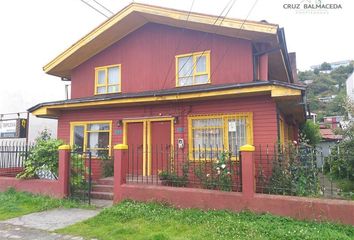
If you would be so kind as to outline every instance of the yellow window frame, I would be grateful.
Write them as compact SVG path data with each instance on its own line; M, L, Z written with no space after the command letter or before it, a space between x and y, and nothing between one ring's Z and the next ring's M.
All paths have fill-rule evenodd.
M98 67L95 68L95 85L94 94L97 95L122 92L121 91L121 64L117 64L113 65L110 65ZM119 69L118 74L118 83L116 84L108 84L108 70L109 68L113 68L116 67ZM105 73L105 80L103 84L99 84L98 81L98 73L103 70ZM111 86L117 86L118 84L118 90L115 92L108 92L108 88ZM103 93L98 93L97 89L100 87L105 87L106 91Z
M279 119L279 143L282 145L284 145L285 141L285 123L283 117L280 116Z
M85 152L90 148L87 148L88 134L88 133L93 132L108 132L109 134L109 143L108 148L109 156L111 156L112 146L112 121L110 120L106 120L108 121L86 121L74 122L70 122L70 145L73 146L74 146L74 128L77 126L83 126L84 128L84 138L83 151ZM91 124L108 124L109 126L109 130L98 130L92 131L88 130L88 125L90 125ZM90 149L101 150L107 150L104 148L92 148Z
M205 129L209 127L193 127L192 122L193 120L214 119L223 119L223 126L219 127L223 129L223 140L224 150L229 151L229 147L228 124L228 119L235 119L246 118L246 128L247 140L246 144L253 145L253 112L244 112L246 113L224 114L220 114L198 115L188 116L188 142L189 160L198 161L198 159L195 159L193 152L197 150L193 146L193 130L198 129ZM238 160L238 156L230 158L233 160ZM211 148L204 148L201 150L211 150ZM207 157L206 160L217 160L215 159L211 159ZM209 128L215 129L215 127L211 127ZM205 159L199 159L204 161Z
M186 85L184 86L189 86L198 85L207 84L211 82L210 75L210 50L202 52L197 52L185 54L177 55L175 56L176 72L176 87L184 87L179 84L179 58L187 57L191 57L193 61L193 71L192 75L193 81L192 85ZM205 56L206 58L206 71L204 72L197 72L197 65L196 67L198 57L202 57L200 56ZM195 83L195 80L197 76L201 76L199 75L207 75L208 79L208 82L204 83Z

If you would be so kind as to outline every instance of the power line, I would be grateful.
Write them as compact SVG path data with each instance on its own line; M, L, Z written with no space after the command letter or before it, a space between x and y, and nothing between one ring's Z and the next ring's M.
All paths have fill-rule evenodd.
M244 29L242 29L244 25L251 13L255 7L258 1L259 0L255 0L255 1L242 23L241 26L238 31L236 35L236 36L240 34L239 33ZM219 67L224 58L228 52L230 45L224 52L224 53L216 66L212 72L209 79L207 80L210 81L210 79L211 79L213 75Z
M109 18L109 16L108 16L93 6L87 2L83 0L79 0L94 10L107 18Z
M219 24L220 27L221 25L233 7L237 0L230 0L226 5L220 14L216 19L212 25L214 26L219 20L224 12L228 8L227 12L226 13L222 19ZM195 72L194 71L200 59L204 54L206 50L204 49L202 53L195 63L193 65L191 72ZM210 33L207 32L199 42L196 48L193 49L195 49L199 48L199 47ZM189 60L190 60L193 55L191 56L189 56L187 60L178 71L178 72L177 76L185 66ZM217 32L217 31L213 33L216 34ZM207 79L210 80L210 79L211 78Z
M113 15L114 15L114 12L113 12L106 7L102 4L95 0L93 0L94 2L100 6Z
M164 87L166 82L171 69L173 64L173 59L171 59L168 70L165 76L164 83L163 81L162 90ZM195 0L193 0L190 8L188 13L186 21L188 22ZM176 53L179 48L181 41L182 41L182 37L180 37L174 52L175 55ZM182 28L181 36L182 34L183 36L183 34L185 30L185 28Z

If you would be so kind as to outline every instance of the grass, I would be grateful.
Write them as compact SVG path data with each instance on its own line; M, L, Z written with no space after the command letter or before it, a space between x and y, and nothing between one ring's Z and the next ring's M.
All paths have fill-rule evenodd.
M90 238L97 238L103 240L143 240L180 240L184 239L199 240L207 240L250 239L254 240L265 239L289 239L294 240L319 239L354 239L354 227L335 224L293 220L289 218L277 217L268 214L258 215L249 212L235 213L227 211L205 211L194 209L187 209L181 210L157 203L141 203L130 201L125 201L118 205L104 210L97 216L81 223L59 230L60 233L72 234Z
M62 207L66 208L81 207L88 207L77 202L69 200L61 199L54 199L49 197L30 194L30 193L21 192L17 192L13 189L10 189L5 192L0 193L0 220L3 220L24 215L30 213L42 211L54 208Z
M339 179L341 180L336 180L336 183L341 190L342 191L341 195L346 198L350 200L354 200L354 181L351 181L347 179Z

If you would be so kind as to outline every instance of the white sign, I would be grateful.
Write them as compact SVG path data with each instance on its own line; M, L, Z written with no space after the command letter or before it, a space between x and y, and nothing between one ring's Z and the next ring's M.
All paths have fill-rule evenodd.
M0 136L3 137L8 137L14 135L16 135L17 124L17 120L3 120L5 121L0 121Z
M231 132L236 132L236 121L229 121L228 124L228 131Z

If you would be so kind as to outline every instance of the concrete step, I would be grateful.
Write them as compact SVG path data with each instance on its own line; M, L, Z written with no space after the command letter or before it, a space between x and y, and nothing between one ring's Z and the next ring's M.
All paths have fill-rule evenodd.
M103 192L98 192L92 191L91 194L91 198L94 199L98 199L113 200L113 195L114 197L113 193Z
M113 177L109 177L111 178L104 178L96 180L94 184L101 185L112 185L112 186L114 185L114 181Z
M95 192L106 192L113 193L113 185L102 185L94 184L92 187L92 191Z

